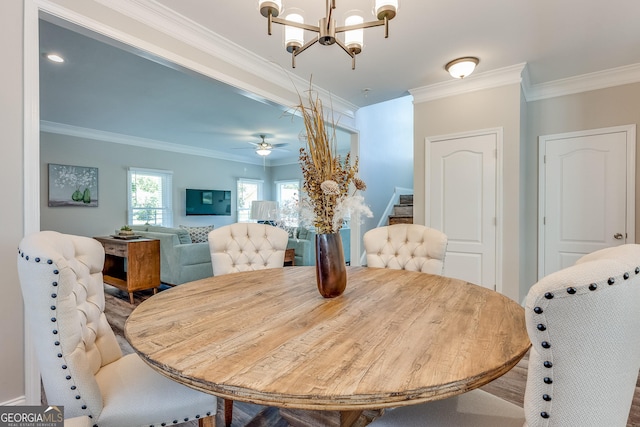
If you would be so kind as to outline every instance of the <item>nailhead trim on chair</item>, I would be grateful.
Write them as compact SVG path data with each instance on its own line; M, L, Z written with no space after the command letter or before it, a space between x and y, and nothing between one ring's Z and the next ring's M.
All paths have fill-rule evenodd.
M51 319L50 319L52 323L57 324L57 317L56 313L57 307L54 303L49 308L53 313ZM29 262L30 257L22 252L18 247L18 252L19 256ZM57 339L53 342L55 347L59 347L61 342ZM61 367L63 371L68 369L67 363L63 363ZM54 262L50 259L46 261L46 263L55 267ZM64 357L62 353L57 353L56 356L64 361ZM74 384L69 387L73 391L77 391L77 386ZM53 329L52 333L55 337L59 333L57 329ZM87 406L84 402L81 406L81 410L87 410ZM57 293L53 292L50 298L57 299ZM75 397L76 400L82 400L81 394L77 394ZM33 261L40 263L41 259L40 257L35 257ZM58 275L60 271L54 267L53 274ZM53 281L52 285L55 289L58 285L58 281ZM66 375L65 379L69 381L72 379L71 375ZM183 422L188 422L191 418L185 417ZM212 415L210 411L206 413L207 418ZM193 418L198 419L202 416L198 414ZM173 424L178 424L179 420L173 420ZM93 420L93 415L89 414L88 417ZM93 427L99 427L98 424L94 424ZM161 426L166 426L166 423L162 423ZM154 425L150 425L150 427L154 427Z
M53 323L56 328L52 330L52 334L56 337L59 333L57 326L57 306L55 301L49 307L52 312L51 322ZM60 368L65 372L68 368L62 352L58 352L56 356L61 359L63 363ZM46 264L53 267L52 273L57 276L59 272L57 267L51 259L47 259ZM51 298L55 300L57 298L57 294L55 291L58 286L58 280L52 282L52 285L54 292L51 293ZM18 248L18 252L21 257L27 261L30 261L30 256L27 255ZM60 341L58 338L53 341L54 347L60 347ZM42 258L34 256L33 261L36 263L40 263ZM86 402L80 402L82 403L80 407L83 410L87 410ZM72 376L68 374L64 376L67 381L72 381ZM77 386L73 384L69 387L73 391L77 391ZM80 401L82 398L80 394L76 394L75 399ZM89 418L93 418L90 414Z
M579 295L584 292L580 291L584 288L591 292L596 291L598 287L597 283L592 283L583 287L568 287L566 290L568 295ZM547 350L551 348L551 344L546 340L542 340L540 344L543 349ZM553 369L553 364L552 360L545 360L543 363L544 368ZM533 308L533 312L539 315L544 313L544 308L537 306ZM552 401L552 395L545 393L542 396L542 400L546 402ZM547 328L543 323L539 323L536 327L538 331L545 332ZM554 384L552 377L544 377L543 382L548 385ZM546 419L550 418L550 413L546 411L542 411L540 414L541 418ZM544 294L545 299L550 300L554 298L554 295L551 291ZM614 285L616 281L615 277L610 277L607 281L608 286ZM630 276L630 273L626 272L622 276L623 280L628 280ZM633 270L636 275L640 274L640 265ZM552 357L552 354L547 355Z

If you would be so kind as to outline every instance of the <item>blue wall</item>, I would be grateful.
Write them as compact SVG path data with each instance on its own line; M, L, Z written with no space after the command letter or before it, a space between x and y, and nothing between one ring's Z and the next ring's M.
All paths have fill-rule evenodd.
M366 231L377 226L393 194L396 187L407 188L413 188L413 167L414 161L413 144L413 119L414 115L412 97L406 96L397 99L361 108L356 112L356 121L360 134L360 177L367 183L367 190L363 193L366 202L374 214L373 218L366 218L361 227L362 235Z

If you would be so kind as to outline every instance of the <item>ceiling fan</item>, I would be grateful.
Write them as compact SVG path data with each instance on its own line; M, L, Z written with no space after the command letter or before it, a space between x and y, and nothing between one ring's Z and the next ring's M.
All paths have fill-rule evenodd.
M262 140L261 142L248 142L255 146L255 151L257 155L264 156L268 156L274 148L282 147L288 145L287 143L273 144L269 143L265 141L266 135L262 134L258 136L260 136Z

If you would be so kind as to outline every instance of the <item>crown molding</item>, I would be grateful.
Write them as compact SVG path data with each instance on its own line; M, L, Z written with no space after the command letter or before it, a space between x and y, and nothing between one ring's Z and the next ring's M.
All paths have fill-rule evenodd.
M414 99L414 103L420 103L448 97L511 84L521 84L522 80L522 73L526 67L526 63L521 63L515 65L487 72L475 74L461 80L452 80L408 90Z
M136 137L128 135L69 125L60 123L40 120L40 131L45 132L93 140L120 144L150 149L166 151L183 154L205 157L250 164L263 165L262 157L256 159L232 155L214 150L200 148L151 139ZM267 166L272 166L271 162L267 162Z
M414 103L421 103L480 90L509 84L520 83L526 101L528 102L607 88L627 84L640 82L640 64L634 64L543 83L532 84L527 64L523 63L500 69L471 76L462 80L453 80L409 90L414 99Z
M640 64L633 64L607 70L570 77L549 82L530 85L525 93L526 101L533 101L601 89L627 84L640 82Z
M179 14L154 0L95 0L96 2L198 49L214 57L279 87L291 94L292 99L287 99L233 77L209 68L205 69L197 64L181 64L196 71L276 103L285 107L293 107L290 100L298 98L297 88L307 88L310 82L295 75L278 65L263 58L191 20ZM334 111L349 120L345 123L346 128L354 128L355 113L359 107L354 104L336 96L325 89L313 86L321 100L327 104L331 103ZM166 58L175 61L173 57ZM253 70L260 70L259 74Z

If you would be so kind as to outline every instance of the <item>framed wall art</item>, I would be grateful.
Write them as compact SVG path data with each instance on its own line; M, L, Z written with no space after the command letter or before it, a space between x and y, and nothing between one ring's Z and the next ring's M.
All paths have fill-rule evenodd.
M48 166L48 175L49 181L48 192L48 207L74 206L93 207L98 206L98 168L90 167L55 164L50 163Z

